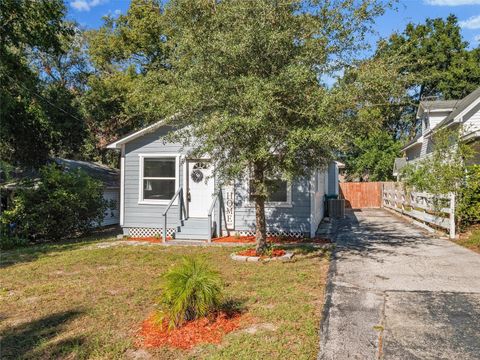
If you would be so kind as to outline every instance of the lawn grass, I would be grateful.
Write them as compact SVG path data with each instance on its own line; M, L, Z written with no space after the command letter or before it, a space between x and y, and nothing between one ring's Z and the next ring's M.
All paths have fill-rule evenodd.
M293 262L241 263L230 260L231 247L168 247L157 245L125 245L112 239L104 243L116 246L101 247L101 243L90 240L68 244L35 246L3 253L0 260L0 313L2 321L0 327L2 359L16 358L121 359L144 355L144 350L138 350L134 342L141 323L152 311L162 284L161 275L184 255L204 255L220 273L225 281L225 292L227 297L241 303L257 327L257 332L241 330L228 334L220 345L202 345L188 351L165 348L145 351L154 358L163 359L310 359L315 358L318 350L318 333L329 254L315 256L306 249Z
M456 241L458 244L468 248L479 253L480 253L480 228L477 227L477 228L470 231L466 234L460 237L460 239Z

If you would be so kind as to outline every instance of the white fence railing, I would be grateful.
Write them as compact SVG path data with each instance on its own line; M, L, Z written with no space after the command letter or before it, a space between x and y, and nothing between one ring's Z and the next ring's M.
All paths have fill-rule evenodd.
M388 182L383 183L382 200L383 206L420 221L422 224L438 227L444 229L449 232L449 238L455 238L455 198L454 194L438 197L428 193L411 191L405 191L403 183L397 182Z

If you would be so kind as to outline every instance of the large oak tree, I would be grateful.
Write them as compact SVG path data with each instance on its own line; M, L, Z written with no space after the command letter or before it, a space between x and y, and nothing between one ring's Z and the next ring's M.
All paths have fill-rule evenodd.
M128 114L134 119L140 116L149 121L170 115L170 123L180 130L175 135L197 156L208 155L215 167L217 177L222 183L241 178L250 181L251 195L255 202L257 250L262 253L266 246L265 202L271 189L269 179L280 176L289 179L310 176L314 169L324 168L344 146L347 137L376 127L380 119L373 117L377 94L385 90L385 79L391 76L387 60L380 66L359 67L355 81L342 83L330 89L323 81L347 66L355 66L357 58L366 47L365 36L371 29L375 17L384 11L386 3L378 0L284 1L263 0L253 1L172 0L163 6L152 0L135 0L127 13L116 20L110 19L104 27L91 35L91 54L104 82L129 74L126 99L118 116Z

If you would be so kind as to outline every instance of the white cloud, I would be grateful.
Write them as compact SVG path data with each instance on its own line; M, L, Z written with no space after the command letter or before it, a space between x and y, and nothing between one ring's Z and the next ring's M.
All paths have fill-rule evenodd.
M479 29L480 27L480 15L475 16L469 18L469 19L462 21L459 22L460 27L470 29Z
M102 4L108 1L109 0L73 0L75 1L71 2L71 7L78 11L90 11L92 8Z
M474 41L479 42L480 44L480 34L479 34L474 37Z
M480 0L424 0L424 3L428 5L441 6L452 6L471 5L476 5L480 4Z
M121 10L120 9L116 9L114 12L114 14L118 16L119 15L121 14Z

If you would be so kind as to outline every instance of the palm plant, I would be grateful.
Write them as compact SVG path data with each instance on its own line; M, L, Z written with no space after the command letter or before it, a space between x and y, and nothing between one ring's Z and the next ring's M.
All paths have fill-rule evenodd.
M183 322L200 318L208 315L218 309L221 300L222 286L219 273L211 269L208 265L205 259L192 257L184 257L181 263L169 270L165 275L166 282L159 303L158 321L163 324L164 320L168 319L169 327L174 328L180 326Z

